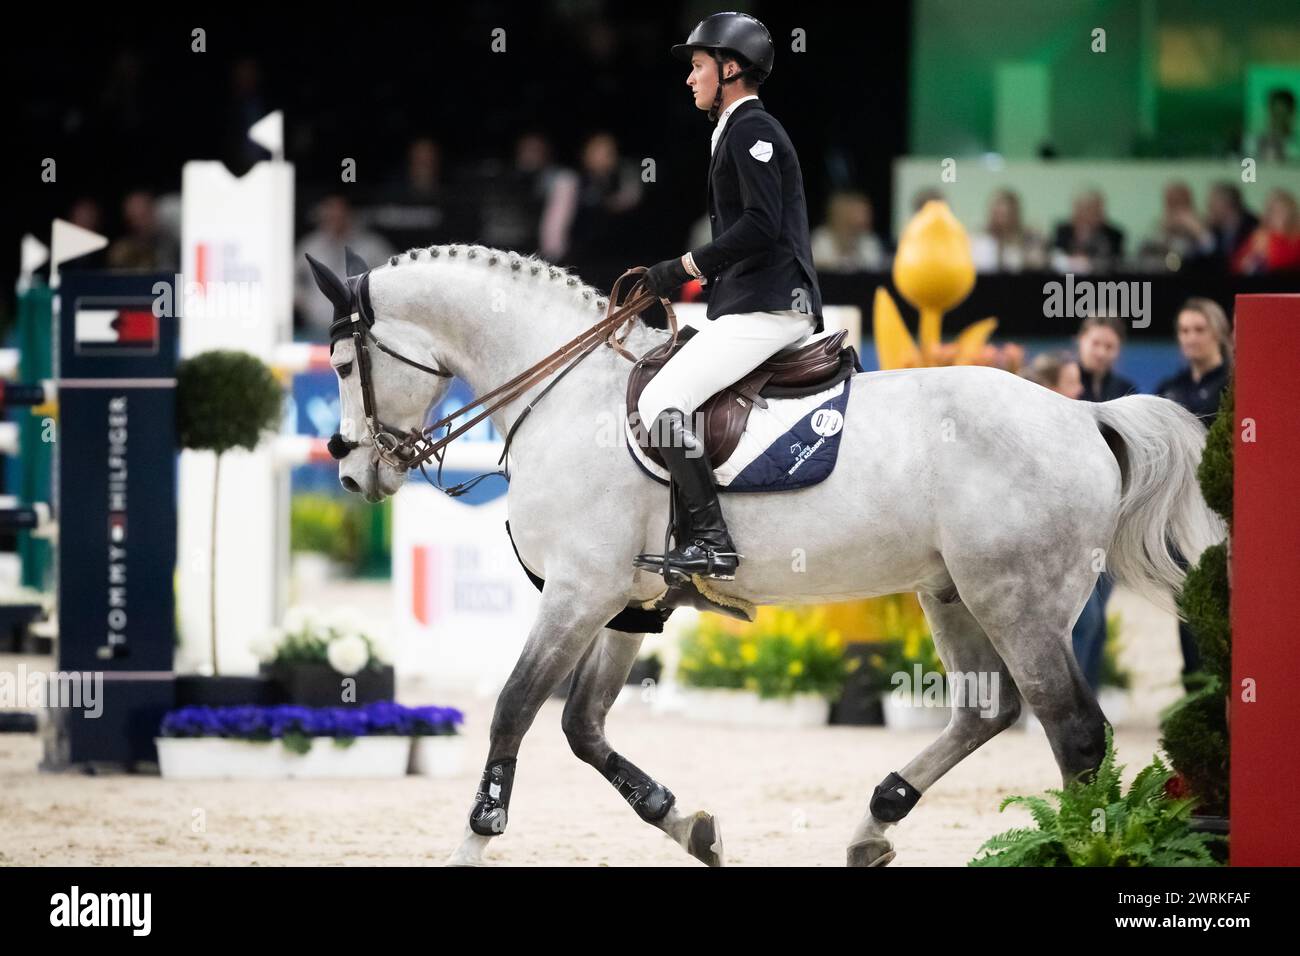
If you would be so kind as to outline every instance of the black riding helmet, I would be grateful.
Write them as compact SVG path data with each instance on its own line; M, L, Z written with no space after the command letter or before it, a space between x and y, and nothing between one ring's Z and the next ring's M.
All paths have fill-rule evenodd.
M679 59L689 61L694 50L705 49L710 51L718 67L719 83L709 115L711 120L716 121L722 97L722 84L737 80L743 76L754 74L761 80L771 73L774 60L774 44L766 27L757 19L747 14L736 12L723 12L709 16L697 24L684 43L672 46L671 53ZM722 78L723 53L735 55L743 63L750 64L729 78Z

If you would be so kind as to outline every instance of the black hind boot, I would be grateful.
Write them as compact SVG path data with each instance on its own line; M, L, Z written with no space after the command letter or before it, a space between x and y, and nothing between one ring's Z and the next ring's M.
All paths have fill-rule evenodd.
M741 556L736 550L727 530L718 498L711 465L702 443L686 424L686 416L680 409L670 408L661 412L650 431L650 443L657 448L668 467L685 509L683 517L687 533L667 555L657 554L641 553L634 561L635 566L664 574L669 581L673 577L689 578L693 573L720 580L733 580Z

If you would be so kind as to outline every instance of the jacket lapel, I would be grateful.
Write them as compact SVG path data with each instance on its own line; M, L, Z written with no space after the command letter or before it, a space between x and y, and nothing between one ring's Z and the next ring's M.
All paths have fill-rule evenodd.
M712 153L709 170L709 179L711 184L714 167L723 147L724 142L729 134L734 128L738 115L752 108L764 108L761 99L754 99L739 105L729 116L720 136L716 147Z
M726 123L711 156L706 194L706 214L712 212L712 185L714 172L717 160L722 151L725 140L734 127L737 115L751 108L764 108L761 99L747 101L736 108L728 118Z

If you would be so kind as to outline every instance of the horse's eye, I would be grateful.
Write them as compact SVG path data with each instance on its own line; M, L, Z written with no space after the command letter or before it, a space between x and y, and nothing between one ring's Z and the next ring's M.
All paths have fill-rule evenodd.
M347 378L350 374L352 370L352 363L349 362L335 367L340 378Z

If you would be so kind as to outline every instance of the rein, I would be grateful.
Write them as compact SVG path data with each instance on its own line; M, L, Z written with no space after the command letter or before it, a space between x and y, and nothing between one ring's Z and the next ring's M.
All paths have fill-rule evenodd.
M669 301L645 290L639 277L627 295L631 296L619 306L623 285L629 277L642 275L647 269L641 265L628 270L614 282L603 319L510 380L433 423L403 435L378 423L375 408L366 407L367 421L378 455L390 464L408 471L418 466L426 480L453 498L465 493L484 478L499 475L509 480L508 470L486 473L447 489L440 484L446 447L455 439L553 373L568 360L569 364L529 403L507 433L498 465L505 461L513 435L532 410L563 377L603 343L634 364L640 360L623 346L643 310L658 301L664 306L673 342L678 336L678 322ZM370 337L381 350L429 374L445 376L449 373L423 366L387 348L367 331L353 333L363 394L368 397L372 390L366 337ZM487 408L452 431L452 422L489 401ZM432 459L438 461L437 480L430 479L425 465ZM444 426L449 431L435 440L433 433ZM382 429L389 443L378 441L378 431ZM352 442L341 442L346 446L356 447Z

